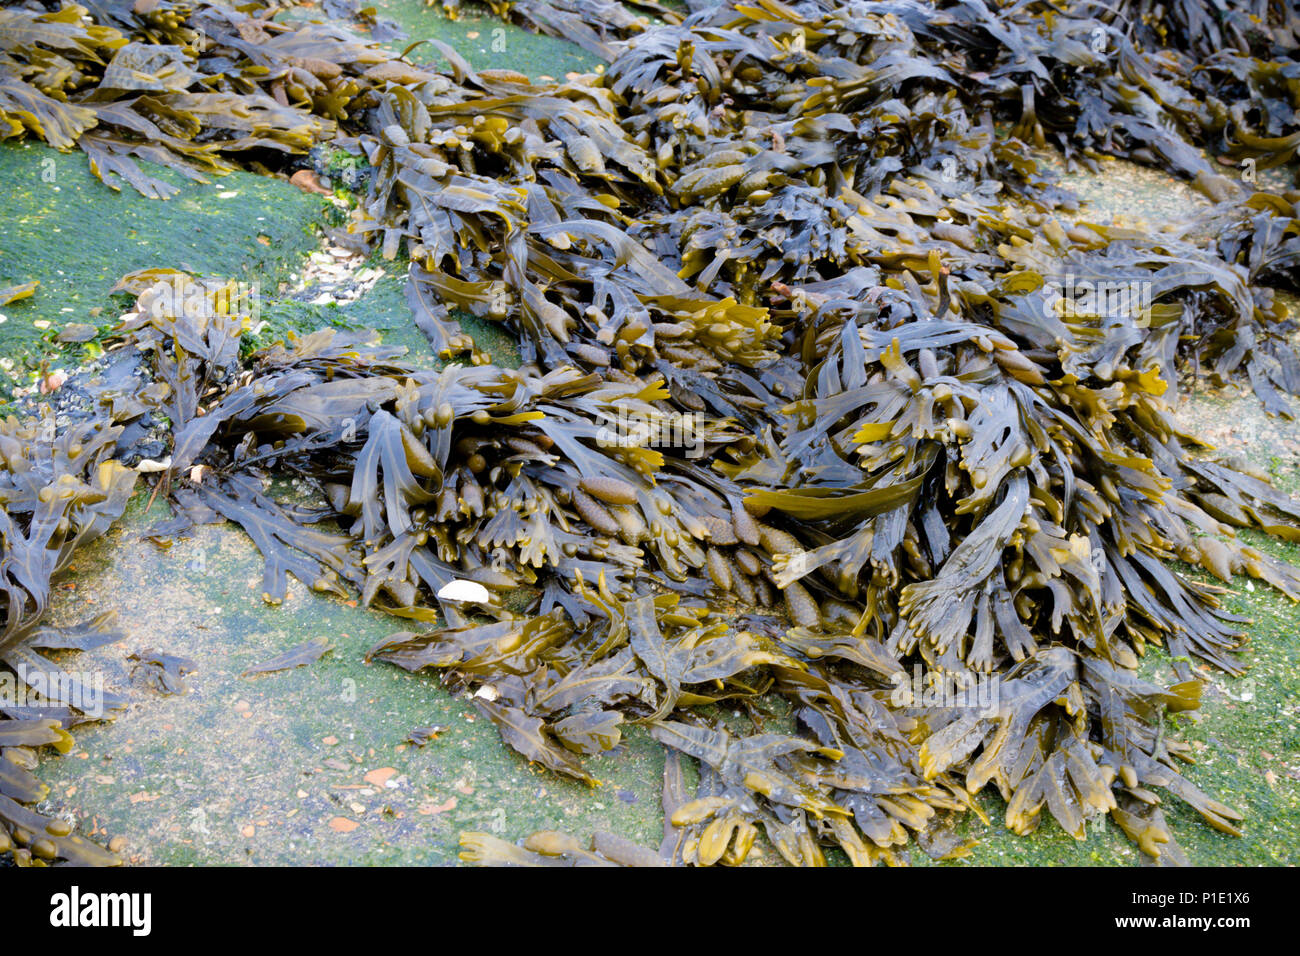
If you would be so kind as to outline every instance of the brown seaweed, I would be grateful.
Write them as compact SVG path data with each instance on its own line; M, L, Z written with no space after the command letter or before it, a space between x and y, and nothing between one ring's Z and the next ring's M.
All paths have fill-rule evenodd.
M168 695L187 693L188 687L184 677L197 670L197 663L191 659L152 648L146 648L128 655L127 660L135 662L132 673L132 680L161 694Z
M328 638L319 637L300 644L268 660L245 669L240 676L245 677L291 669L310 665L334 649Z
M1296 155L1295 64L1277 48L1295 29L1294 13L1268 9L1269 40L1241 12L1214 23L1180 2L1164 34L1091 3L755 2L668 16L652 29L602 3L503 3L501 11L543 30L573 32L610 62L600 79L534 86L514 73L476 71L445 46L450 75L419 67L331 27L278 25L247 7L92 4L94 17L9 11L0 62L0 116L11 133L84 149L104 181L162 195L130 156L218 174L251 148L297 153L342 126L375 168L349 229L355 239L411 260L407 303L438 354L472 362L423 370L355 336L322 331L243 356L246 321L203 294L197 308L168 309L155 284L194 281L161 269L125 278L138 308L117 334L144 355L152 381L119 415L161 411L172 423L170 463L158 478L178 513L158 535L221 519L242 525L266 557L265 598L283 600L289 577L416 622L372 649L370 658L443 675L529 760L593 784L584 756L616 748L628 723L642 723L669 751L665 845L654 855L599 833L590 843L547 831L516 845L467 833L467 861L540 865L743 863L761 833L788 862L819 866L832 845L858 864L905 862L910 843L939 858L964 851L949 825L988 786L1004 796L1008 828L1027 834L1048 814L1076 839L1104 813L1157 862L1183 861L1160 806L1175 796L1229 834L1241 819L1176 771L1187 749L1163 734L1163 714L1197 707L1202 684L1191 658L1235 674L1243 622L1221 610L1216 590L1170 571L1175 557L1224 578L1242 572L1300 598L1300 572L1238 541L1234 528L1300 537L1300 505L1231 463L1193 457L1165 401L1188 362L1222 380L1243 375L1270 412L1287 415L1300 375L1273 287L1296 287L1299 194L1262 192L1225 175L1225 163L1284 164ZM41 441L15 423L1 429L7 615L0 661L31 654L52 576L74 546L118 516L135 475L113 460L116 421ZM1167 167L1216 201L1201 218L1156 233L1087 222L1026 148L1052 143L1074 164L1113 154ZM522 368L495 367L453 323L453 309L506 325L521 341ZM900 678L921 670L952 690L996 679L999 699L979 708L900 691ZM0 805L0 820L30 859L90 852L33 838L31 827ZM1178 682L1161 688L1132 673L1153 644L1170 653ZM289 474L314 488L314 502L277 499L270 478ZM777 695L792 713L780 731L763 727L757 703ZM1081 298L1061 283L1137 289L1139 299ZM12 731L57 748L63 738L20 717ZM693 799L678 786L679 753L701 768ZM32 781L11 771L0 796L30 803ZM471 604L438 596L457 579L485 588ZM750 734L717 719L721 701L750 713ZM76 64L82 79L46 69L54 56Z

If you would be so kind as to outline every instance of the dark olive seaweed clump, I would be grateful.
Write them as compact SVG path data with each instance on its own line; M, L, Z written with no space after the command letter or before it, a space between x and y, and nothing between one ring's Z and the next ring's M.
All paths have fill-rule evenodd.
M177 511L159 537L201 522L236 521L266 556L265 599L282 600L289 576L413 621L369 655L412 671L435 668L494 722L511 748L559 773L591 782L583 756L613 749L634 721L667 747L665 844L653 852L600 833L589 842L544 832L518 846L478 833L464 836L465 860L552 865L743 862L760 831L789 862L817 865L834 845L856 863L902 862L910 842L936 858L964 852L948 825L988 785L1005 797L1007 826L1028 834L1047 813L1079 840L1089 819L1105 813L1158 863L1183 861L1161 807L1173 795L1231 834L1241 818L1177 772L1188 748L1164 733L1163 714L1197 708L1203 683L1192 659L1237 674L1242 621L1221 611L1216 591L1168 569L1179 558L1221 577L1245 572L1300 598L1300 572L1236 540L1235 527L1300 537L1300 507L1257 477L1189 452L1165 401L1183 361L1200 362L1220 381L1243 373L1270 411L1287 416L1300 376L1275 288L1297 289L1300 192L1260 192L1238 172L1293 162L1300 142L1296 12L1285 5L1239 0L1217 21L1180 1L1159 22L1146 2L743 2L659 15L657 27L600 2L501 3L497 11L537 28L572 34L609 61L603 75L541 86L508 71L476 71L442 44L450 75L423 68L328 26L275 24L251 6L163 3L139 14L130 3L88 3L91 15L0 11L0 124L87 151L105 182L165 195L132 156L218 174L250 150L300 153L341 131L374 169L349 228L356 240L411 259L407 298L417 323L445 359L470 358L432 372L352 336L323 331L240 358L247 321L212 292L177 297L194 279L162 268L125 278L139 302L118 335L145 356L150 384L107 404L106 420L47 443L15 422L2 434L6 626L0 661L34 659L51 576L77 543L119 515L134 475L113 460L116 429L154 413L171 421L170 454L155 477ZM1049 143L1085 166L1108 154L1167 167L1215 201L1200 219L1148 231L1088 222L1027 149ZM95 853L71 836L41 836L25 806L42 795L19 765L37 745L59 746L76 711L0 721L0 834L21 861ZM455 309L505 324L521 341L522 368L496 367L450 319ZM904 692L921 669L953 689L996 688L978 708ZM1179 682L1157 687L1134 674L1151 644L1167 648ZM320 494L316 506L275 498L271 476L300 477ZM794 732L768 731L759 700L774 693L789 703ZM718 720L719 704L750 715L749 736ZM699 763L698 792L684 792L680 754ZM290 666L324 649L298 649L267 666ZM451 596L467 580L485 589L468 602Z

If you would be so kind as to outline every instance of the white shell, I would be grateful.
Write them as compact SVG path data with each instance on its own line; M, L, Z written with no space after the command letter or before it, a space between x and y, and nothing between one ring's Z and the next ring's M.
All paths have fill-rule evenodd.
M171 466L171 457L169 456L161 461L157 461L149 459L144 459L140 461L136 467L137 472L148 473L162 472L168 470Z
M488 603L490 599L490 594L484 586L476 582L460 579L451 581L437 592L438 599L468 603Z

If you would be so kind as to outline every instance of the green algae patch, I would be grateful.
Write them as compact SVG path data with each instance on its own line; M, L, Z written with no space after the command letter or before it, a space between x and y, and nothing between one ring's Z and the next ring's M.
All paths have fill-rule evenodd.
M340 308L339 312L357 327L375 329L384 345L401 347L407 350L404 357L413 364L428 368L442 368L446 363L444 359L434 354L428 339L413 322L411 309L406 298L407 275L404 267L385 262L377 256L371 256L372 266L386 270L384 276L365 294L354 303ZM500 323L488 321L470 313L457 310L451 313L460 330L470 336L477 352L487 354L494 363L508 367L519 367L519 353L516 338Z
M6 397L15 385L26 385L39 364L73 366L98 354L104 334L114 327L130 302L109 293L122 276L135 270L166 266L256 285L261 325L247 337L249 348L267 346L291 333L301 336L322 328L377 330L385 344L402 346L414 363L432 367L441 364L414 323L404 296L406 273L374 254L366 264L385 271L380 280L353 302L314 304L284 290L309 253L320 246L319 232L339 218L326 200L278 179L236 171L202 186L164 167L149 165L151 174L181 189L170 201L148 199L130 189L115 193L92 176L83 155L62 153L38 143L0 144L0 189L6 197L6 223L0 234L0 288L10 289L36 282L35 291L0 307L0 352L14 364L0 371L0 389ZM508 366L519 363L513 337L500 326L464 313L458 318L480 348ZM86 326L92 331L85 341L67 342L69 326Z
M405 268L384 260L377 252L364 259L364 267L380 271L380 277L354 300L317 304L304 300L305 293L271 299L262 304L261 316L264 325L248 337L250 348L265 347L282 340L289 332L301 336L317 330L330 328L360 332L373 331L383 345L405 349L403 359L420 368L443 368L447 361L435 353L427 337L414 323L406 292L408 279ZM520 361L517 340L503 325L456 309L450 314L458 328L473 339L475 352L488 356L497 364L517 368Z
M408 36L404 39L383 40L384 47L399 53L420 40L439 40L449 45L476 70L514 70L535 79L547 77L560 80L569 72L593 72L601 61L574 44L561 39L529 31L496 18L487 7L476 4L464 4L457 19L449 19L441 8L428 6L421 0L378 0L372 5L378 16L392 19ZM428 62L444 70L448 64L431 45L425 44L411 51L408 57L412 62ZM320 10L286 10L278 17L287 22L325 17ZM343 24L355 30L355 24Z
M501 745L497 732L466 697L447 692L436 680L362 662L368 648L392 631L391 616L319 597L293 582L281 607L267 607L261 599L261 559L251 541L231 526L204 527L163 552L143 534L168 511L159 503L146 515L142 493L103 542L81 551L64 585L54 620L78 621L107 607L117 608L125 624L123 640L65 660L78 671L96 671L131 704L113 723L78 728L72 759L42 762L39 775L51 788L47 810L105 842L122 836L126 861L147 864L433 864L454 862L461 830L483 830L512 840L537 829L589 827L611 831L639 843L657 843L663 822L659 799L663 752L644 732L630 732L619 750L592 761L597 789L546 772ZM164 696L133 679L131 653L150 647L185 655L197 665L184 694ZM240 678L242 673L316 637L328 637L335 649L314 663L291 670ZM429 732L422 747L408 740L418 728Z
M55 341L66 325L77 323L103 330L113 327L124 308L109 293L126 272L164 265L261 285L261 293L269 296L303 255L317 244L315 229L326 205L321 197L303 192L281 180L240 172L214 178L208 186L196 183L165 167L150 167L150 174L180 189L169 201L147 199L129 188L117 193L92 176L84 154L60 152L37 143L0 144L0 194L5 197L5 223L0 232L0 289L36 280L41 283L32 296L0 307L0 353L15 362L15 371L49 357L51 365L85 355L80 346L66 347Z

